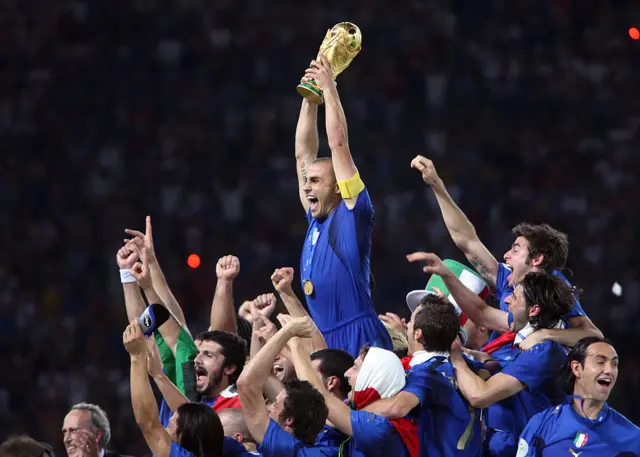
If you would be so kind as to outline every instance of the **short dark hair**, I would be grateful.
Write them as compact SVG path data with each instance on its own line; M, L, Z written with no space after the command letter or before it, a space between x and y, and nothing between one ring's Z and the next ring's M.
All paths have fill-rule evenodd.
M178 408L177 431L180 440L180 444L183 448L192 453L197 457L217 457L222 456L224 434L221 422L216 412L209 406L203 403L199 403L190 402L182 405Z
M612 342L606 338L593 336L583 338L577 342L567 355L565 361L563 368L564 380L564 392L570 395L573 394L576 379L571 366L573 361L578 361L580 365L584 367L584 363L586 358L588 348L593 344L598 343L605 343L613 347Z
M452 304L445 298L432 294L428 294L421 300L419 308L414 316L413 325L414 331L418 329L422 330L422 341L419 341L427 351L434 352L446 352L451 350L451 346L458 335L460 328L460 320Z
M252 328L252 323L246 319L238 315L236 316L237 326L237 333L240 338L244 341L247 348L250 347L253 329Z
M539 315L529 318L530 325L536 329L551 328L556 325L558 321L573 308L575 300L579 291L571 287L562 279L546 271L529 272L523 279L520 284L522 288L527 309L536 304L540 307Z
M328 416L328 410L323 395L307 381L303 381L296 379L291 379L283 383L286 394L284 402L284 407L279 419L283 422L288 419L292 420L291 428L295 437L305 443L310 445L314 444L318 434L320 433L324 426Z
M39 442L31 437L25 435L22 435L9 438L0 444L0 456L5 457L55 457L52 447L46 443Z
M354 358L348 352L338 349L322 349L311 354L311 361L320 360L319 370L322 374L324 378L335 376L338 380L339 389L340 393L343 398L349 394L351 387L344 375L354 364Z
M237 335L226 331L212 330L214 331L206 331L202 332L196 336L195 340L204 341L211 341L219 344L222 348L222 355L225 357L224 368L235 367L235 371L228 376L229 384L235 384L244 367L247 355L247 346L244 340Z
M560 270L564 268L567 261L569 249L569 242L566 234L546 224L534 224L523 222L514 227L512 230L513 235L517 237L521 236L528 240L529 245L528 250L529 251L528 260L530 261L538 255L543 255L543 259L539 269L551 272L554 270Z

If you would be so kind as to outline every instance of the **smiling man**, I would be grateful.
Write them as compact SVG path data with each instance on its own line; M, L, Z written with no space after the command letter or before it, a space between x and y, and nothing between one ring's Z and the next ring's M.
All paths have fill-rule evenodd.
M640 455L640 429L606 403L617 379L619 358L615 349L607 339L591 337L579 341L568 355L565 365L565 391L570 396L565 404L548 409L534 416L524 430L520 438L517 457L535 457L550 455L569 455L585 457L632 456Z
M432 161L422 156L417 156L411 161L411 166L420 172L425 183L430 185L435 195L448 231L453 241L476 270L496 292L496 296L500 302L500 309L506 311L508 307L506 300L525 275L530 272L546 271L560 277L569 285L569 281L561 273L567 262L569 244L567 235L546 224L519 223L512 230L515 239L510 248L504 255L504 263L499 263L478 237L475 228L449 194L443 181L439 176ZM586 315L576 299L573 307L563 318L566 324L563 329L549 329L535 334L530 340L523 342L522 347L527 349L545 339L550 339L566 346L572 346L583 337L594 336L602 337L602 334ZM494 331L490 336L490 342L496 339L501 333ZM484 325L469 316L476 325Z

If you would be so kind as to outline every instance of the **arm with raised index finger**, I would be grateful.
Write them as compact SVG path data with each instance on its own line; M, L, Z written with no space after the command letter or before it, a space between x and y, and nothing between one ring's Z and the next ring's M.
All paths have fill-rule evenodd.
M461 250L477 272L486 280L491 287L495 288L498 269L498 262L480 240L473 225L455 202L449 193L443 181L439 176L432 161L422 156L416 156L411 163L411 167L417 169L422 175L423 180L431 187L435 195L447 229L456 246Z
M423 262L426 264L423 268L423 272L434 274L441 276L451 295L460 308L474 324L483 326L496 331L504 332L509 330L508 313L490 306L481 298L465 286L462 282L443 262L436 254L421 252L418 252L407 255L407 259L411 262Z
M146 229L145 233L136 230L126 229L125 232L134 237L135 242L139 249L146 247L149 260L150 273L154 288L164 304L185 331L190 334L183 311L169 287L166 279L159 264L154 248L152 227L151 222L151 216L146 216Z

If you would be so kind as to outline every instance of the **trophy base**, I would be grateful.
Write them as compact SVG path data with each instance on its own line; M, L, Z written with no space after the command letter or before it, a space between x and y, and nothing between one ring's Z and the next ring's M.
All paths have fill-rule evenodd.
M315 85L315 81L311 81L310 80L311 84L307 83L300 83L297 87L297 91L300 95L316 105L322 105L324 102L324 98L321 90Z

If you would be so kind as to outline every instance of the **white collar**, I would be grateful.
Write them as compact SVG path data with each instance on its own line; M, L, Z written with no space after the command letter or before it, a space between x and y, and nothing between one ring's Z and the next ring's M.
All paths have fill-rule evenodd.
M525 327L518 332L516 336L514 341L514 345L518 345L529 336L537 330L528 323ZM559 320L552 328L557 329L565 329L565 324L563 320Z
M415 352L414 353L409 364L411 368L416 365L421 364L435 357L444 357L448 359L451 353L447 352L429 352L425 350L420 350Z
M104 457L105 453L105 449L103 449L105 448L101 449L99 453L98 452L98 457Z

